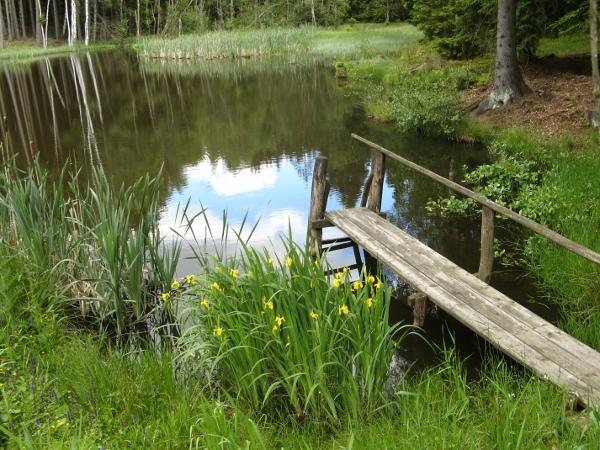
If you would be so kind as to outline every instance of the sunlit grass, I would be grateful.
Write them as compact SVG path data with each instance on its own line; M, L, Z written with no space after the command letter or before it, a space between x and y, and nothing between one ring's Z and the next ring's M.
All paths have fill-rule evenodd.
M166 38L156 37L139 39L133 47L144 57L175 60L200 59L257 58L271 56L287 57L293 60L315 58L365 57L375 55L386 55L397 54L409 48L415 47L422 35L416 28L408 24L380 25L365 25L343 26L335 29L315 28L310 27L271 29L252 31L215 31L197 35L187 35L175 38Z
M352 25L342 26L336 29L317 29L311 44L310 53L327 58L362 58L380 55L394 55L418 46L419 41L423 36L422 32L410 24L395 24L387 25L366 24L362 25Z
M281 29L275 28L256 31L214 31L196 35L186 35L175 38L165 38L157 37L143 38L134 44L134 48L144 57L178 60L187 59L203 59L256 58L270 56L281 56L298 55L306 52L312 29L305 27L294 29Z
M40 58L53 56L63 56L72 53L93 51L116 48L117 44L109 42L97 42L87 46L80 43L73 46L69 46L65 44L51 45L46 48L41 47L40 45L29 42L16 42L14 43L5 43L5 48L0 49L0 62L11 63L27 63L32 62Z
M551 55L560 56L564 56L585 54L589 54L590 50L590 37L586 34L581 33L579 34L572 34L562 35L555 38L547 38L541 39L537 52L538 56L542 57Z

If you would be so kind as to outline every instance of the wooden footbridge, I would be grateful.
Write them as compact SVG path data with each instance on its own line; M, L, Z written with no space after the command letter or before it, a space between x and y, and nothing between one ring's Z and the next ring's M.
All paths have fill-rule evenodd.
M600 407L600 353L572 337L489 285L493 264L494 221L497 212L563 247L599 265L600 255L513 211L359 136L352 134L354 138L371 148L371 170L362 196L361 207L335 211L325 211L330 186L327 180L327 157L317 157L313 176L309 225L309 236L313 253L321 252L325 243L332 249L354 246L357 263L355 267L360 268L358 245L364 248L365 252L382 263L420 292L422 299L431 301L503 352L542 377L563 388L583 406ZM478 273L474 275L468 272L390 223L380 214L386 156L395 160L471 199L483 206L480 261ZM332 242L322 241L322 228L334 226L344 232L348 238Z

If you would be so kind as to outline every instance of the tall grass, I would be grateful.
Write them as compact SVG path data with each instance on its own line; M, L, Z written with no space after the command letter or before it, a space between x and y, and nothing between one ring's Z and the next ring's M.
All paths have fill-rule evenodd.
M292 413L298 421L321 420L336 423L348 416L355 418L386 406L390 396L386 396L385 387L394 350L400 337L400 326L389 324L390 289L373 276L363 274L361 280L351 283L347 272L339 272L331 283L325 275L320 261L313 262L306 248L289 244L283 261L275 261L266 254L245 247L239 259L217 264L202 280L179 293L179 300L192 303L191 313L195 315L197 324L183 338L183 358L192 361L200 355L205 364L199 367L211 376L221 389L256 411Z
M142 38L133 46L143 57L179 60L184 59L207 59L254 58L266 56L282 56L299 55L306 52L312 32L310 28L284 29L275 28L266 30L252 31L216 31L195 35L185 35L177 38L167 39L158 37Z
M96 168L87 184L81 183L77 175L68 175L65 167L53 181L37 161L24 172L18 169L13 159L4 164L0 175L0 228L3 238L3 246L23 255L31 269L51 276L52 281L67 291L73 300L66 308L86 319L95 320L102 329L121 342L142 337L151 329L165 330L164 325L170 322L170 318L155 315L155 305L160 302L160 294L172 281L181 246L176 242L165 245L157 226L159 181L146 176L129 187L122 186L114 192L103 170Z
M294 61L301 61L310 58L359 58L398 54L403 51L416 47L422 33L413 26L406 24L395 24L387 26L371 24L348 26L332 29L307 27L295 28L273 28L249 31L213 31L202 34L186 35L174 38L153 37L140 39L133 45L135 50L144 57L171 60L202 60L225 59L254 58L272 56L285 57Z

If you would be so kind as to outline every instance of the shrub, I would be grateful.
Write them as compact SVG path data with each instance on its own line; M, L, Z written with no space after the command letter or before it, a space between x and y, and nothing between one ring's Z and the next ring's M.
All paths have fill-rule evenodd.
M420 70L415 73L410 73L405 67L398 70L398 78L395 84L395 88L391 94L390 109L391 116L395 118L400 129L405 132L418 132L428 135L443 135L451 138L455 136L457 129L463 121L460 112L460 102L456 84L449 75L449 70Z

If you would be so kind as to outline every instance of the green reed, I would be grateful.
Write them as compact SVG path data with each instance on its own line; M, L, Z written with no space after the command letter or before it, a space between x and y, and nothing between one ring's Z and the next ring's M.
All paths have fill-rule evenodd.
M52 273L54 282L68 291L72 300L69 306L73 313L76 309L82 318L94 320L114 338L121 342L145 336L151 327L170 324L173 319L155 315L160 293L173 277L180 250L178 241L165 245L157 225L160 186L158 178L143 177L131 186L113 189L102 169L95 168L88 184L81 183L77 174L67 174L66 166L53 180L37 161L24 171L17 168L13 159L5 163L0 178L0 226L4 245L23 255L27 265L40 273ZM169 326L161 330L174 331Z
M384 408L388 402L385 387L390 365L401 327L389 324L390 289L377 278L363 273L358 281L350 282L349 271L342 271L331 280L325 275L322 261L313 261L305 248L288 242L286 254L281 261L272 259L267 253L244 247L239 258L224 263L219 261L200 279L190 277L174 283L171 291L165 294L165 309L177 302L189 304L188 312L197 324L189 329L182 340L183 358L209 374L211 382L256 411L287 411L293 413L297 420L320 419L336 424L346 416L355 417Z
M308 28L285 29L281 28L272 28L272 29L252 31L216 31L195 35L186 35L170 39L152 37L139 39L134 47L143 57L179 60L186 59L201 59L205 60L239 58L254 58L266 56L277 56L300 55L306 52L309 39L313 32Z

